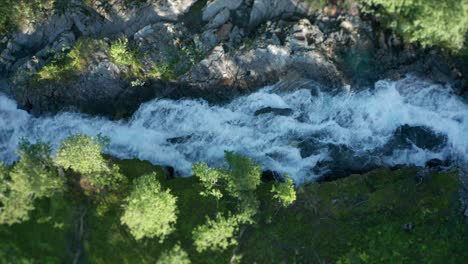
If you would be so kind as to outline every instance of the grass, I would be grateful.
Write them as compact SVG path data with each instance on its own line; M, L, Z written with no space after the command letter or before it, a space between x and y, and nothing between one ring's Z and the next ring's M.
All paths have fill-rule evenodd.
M433 173L422 181L416 176L416 169L401 169L395 171L379 170L363 175L355 175L332 182L305 185L298 190L297 201L291 206L285 209L272 201L271 183L262 183L257 190L257 197L262 202L256 225L247 227L240 241L241 246L235 251L244 257L242 263L316 263L320 261L328 263L460 263L468 257L468 231L459 212L458 193L459 183L456 173ZM196 177L165 180L162 168L140 160L116 161L129 181L147 173L156 172L163 188L169 188L174 195L178 197L177 203L180 212L175 231L162 244L156 239L148 239L136 242L119 220L122 213L120 202L129 190L123 188L117 199L104 214L95 206L91 206L87 215L84 245L86 260L90 263L155 263L162 252L172 248L177 242L187 252L193 263L229 263L234 249L230 248L223 253L198 253L193 246L192 229L205 222L206 216L213 217L218 209L224 213L236 206L229 201L222 201L217 205L215 200L198 194L203 189ZM13 260L17 263L27 263L32 260L49 263L70 262L65 249L70 243L71 217L74 211L71 201L77 200L70 195L64 199L58 199L59 204L51 206L50 201L42 201L30 221L11 227L0 226L0 260Z

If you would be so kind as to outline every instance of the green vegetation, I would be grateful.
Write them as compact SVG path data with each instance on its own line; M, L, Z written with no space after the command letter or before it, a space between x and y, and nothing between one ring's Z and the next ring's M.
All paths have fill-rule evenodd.
M236 218L232 216L226 217L222 216L221 214L217 214L214 220L207 218L207 223L196 228L193 232L194 244L198 252L202 252L207 250L216 251L221 251L226 250L229 246L237 245L237 241L234 235L238 232L239 224Z
M125 39L118 39L112 43L109 51L110 57L115 64L119 66L128 68L128 78L143 78L143 66L140 61L136 49L129 47L128 41L125 37Z
M190 264L191 262L189 258L187 253L177 244L171 250L163 252L156 263L159 264Z
M67 83L77 78L81 74L85 72L92 63L96 61L95 54L99 52L106 52L107 48L107 44L101 40L96 40L85 38L80 38L67 54L65 48L63 51L65 54L57 54L53 60L39 71L33 81L35 83L51 82L58 83Z
M397 0L393 1L383 0L362 0L364 11L377 15L386 26L394 30L403 36L407 41L412 42L418 41L425 46L441 46L452 50L459 51L466 48L466 43L468 31L468 1L462 0L445 0L441 1L433 0Z
M157 237L161 243L166 237L175 230L174 225L177 219L177 213L176 198L170 192L170 190L162 190L155 174L149 174L140 177L135 180L133 189L129 196L125 199L126 203L124 207L124 213L121 219L122 224L127 225L132 235L138 240L144 238L152 238Z
M65 169L71 169L75 172L81 174L82 185L89 185L88 191L100 192L104 190L113 190L117 189L119 184L123 181L123 175L121 175L117 166L114 166L105 160L101 153L103 148L107 143L107 139L98 137L97 140L84 135L78 134L77 135L73 135L63 141L56 155L56 161L57 165Z
M36 22L42 20L55 9L60 8L63 1L51 0L2 0L0 3L0 36L14 31L24 25L26 21Z
M290 177L286 176L285 178L285 182L283 182L277 183L272 186L271 192L274 193L273 197L278 200L282 205L286 207L292 204L296 199L296 193L294 189L294 185L293 181Z
M166 180L162 169L143 161L133 160L116 161L102 156L102 141L77 134L65 140L57 154L51 158L49 148L43 144L34 145L23 144L20 160L11 166L0 165L0 213L5 214L9 197L14 192L33 194L27 202L27 210L12 222L5 221L0 226L0 263L51 263L70 262L81 243L88 263L229 263L321 263L462 263L468 256L468 230L459 211L458 191L459 185L456 173L433 172L423 177L417 176L416 169L379 170L363 175L355 175L332 182L306 184L295 191L292 181L288 176L283 183L260 182L260 168L252 160L230 152L226 153L226 167L212 168L203 163L193 165L195 177ZM90 171L99 170L102 166L115 167L126 180L120 182L118 191L105 190L89 196L89 187L82 182ZM93 160L69 152L73 150L92 156ZM85 235L79 237L80 225ZM103 200L106 204L106 210L102 210ZM96 159L101 166L94 166Z
M50 150L48 146L44 144L31 145L23 141L20 147L19 153L20 159L13 167L10 172L0 163L0 178L2 182L0 184L0 202L2 206L0 209L0 223L13 224L21 222L29 219L29 213L34 208L33 204L35 200L45 197L50 197L62 190L63 180L59 176L56 170L53 169L53 164L50 155Z

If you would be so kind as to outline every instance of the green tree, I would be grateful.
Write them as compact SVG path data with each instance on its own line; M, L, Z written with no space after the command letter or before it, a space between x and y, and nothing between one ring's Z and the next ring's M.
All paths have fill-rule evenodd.
M158 182L155 174L150 174L139 177L135 180L133 189L130 194L126 199L126 203L124 206L124 213L121 219L121 223L128 226L132 235L138 240L144 238L151 238L158 237L161 242L171 233L175 230L174 226L177 220L178 210L176 204L177 198L170 193L170 190L162 190L160 183Z
M419 41L423 45L436 45L448 48L454 50L461 50L465 48L468 29L468 1L464 0L395 0L391 1L385 0L361 0L365 11L375 14L380 17L383 23L389 27L395 30L411 42Z
M296 192L294 188L294 184L292 179L286 175L285 176L285 182L279 183L275 183L272 187L271 191L274 195L273 197L278 200L285 207L286 207L292 204L296 199Z
M261 167L255 164L252 159L243 156L232 152L226 152L225 158L229 165L228 172L229 177L228 180L227 191L231 193L232 196L236 197L240 197L243 193L248 192L252 192L256 190L261 181Z
M195 247L198 252L202 252L207 250L218 251L222 251L226 249L230 246L237 245L237 241L235 236L238 232L239 228L239 222L235 216L231 216L225 217L218 213L215 219L211 219L207 218L207 223L203 225L197 227L193 232L193 238Z
M85 135L79 134L75 134L65 139L61 144L56 156L56 163L65 169L71 169L78 173L85 174L108 172L109 168L101 153L103 146L99 141Z
M60 177L56 169L50 156L51 151L49 146L45 144L39 144L31 145L26 142L20 143L19 152L20 160L13 166L12 170L8 173L3 164L0 169L0 193L0 202L3 206L0 210L0 223L5 223L9 224L18 223L29 219L29 212L34 209L33 203L35 199L46 197L51 197L56 193L63 190L64 179Z
M201 185L206 189L200 193L203 196L210 196L208 195L214 196L217 200L222 199L223 195L219 187L221 186L223 180L226 179L226 175L221 171L217 169L210 168L206 163L195 163L192 168L193 173L198 177L201 183Z
M76 172L81 174L83 179L90 183L98 192L104 189L115 190L125 177L121 174L118 166L110 164L102 155L102 150L108 143L108 139L100 137L95 139L85 135L79 134L75 134L62 141L61 145L56 155L56 164L66 169L71 169Z
M179 244L176 244L171 250L163 252L157 261L156 264L190 264L191 262L189 258L187 253L181 248Z

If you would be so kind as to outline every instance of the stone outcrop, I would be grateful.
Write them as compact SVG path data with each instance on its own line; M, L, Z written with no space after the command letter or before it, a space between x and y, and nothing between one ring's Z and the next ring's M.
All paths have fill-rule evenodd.
M0 91L10 93L18 101L20 106L36 114L68 110L83 111L119 117L128 115L142 102L158 96L174 98L189 97L202 97L211 101L227 100L237 95L280 81L313 80L319 85L337 89L348 87L355 89L370 85L378 79L391 78L400 78L409 73L420 75L438 82L450 83L460 95L467 94L466 83L466 63L449 57L438 49L424 49L415 45L404 44L399 37L375 27L372 21L363 21L357 7L353 6L346 10L341 10L335 6L328 6L319 11L314 1L294 0L149 0L142 4L129 4L125 0L93 1L93 5L85 5L79 0L73 0L69 9L62 13L55 12L39 23L25 24L21 31L9 36L0 37ZM33 88L28 86L28 79L59 55L63 54L81 38L104 39L108 44L119 38L127 38L131 46L137 49L143 73L148 73L156 66L169 71L171 79L156 77L126 78L127 69L114 64L106 54L96 54L94 62L72 84L45 83Z

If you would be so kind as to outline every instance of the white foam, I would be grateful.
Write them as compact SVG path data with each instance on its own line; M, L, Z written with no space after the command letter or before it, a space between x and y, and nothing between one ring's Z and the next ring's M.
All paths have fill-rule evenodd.
M452 93L450 88L425 82L412 77L397 81L380 81L371 89L356 93L348 92L332 95L323 91L313 96L307 88L289 92L278 92L275 86L267 87L249 95L238 98L225 106L212 106L201 100L156 100L143 104L129 121L116 121L74 113L62 113L51 117L33 118L23 111L17 109L15 103L0 95L0 160L10 163L16 159L15 151L21 138L25 138L33 142L39 140L51 143L56 148L61 140L73 133L81 133L93 136L100 134L111 138L110 154L123 158L137 158L147 160L155 164L171 165L184 175L190 175L192 162L205 161L212 165L222 165L225 150L235 151L250 156L266 168L290 174L298 181L316 178L312 170L318 162L329 158L329 152L326 146L318 147L311 156L302 157L297 143L312 136L318 143L343 144L359 154L370 153L384 146L400 126L407 124L411 126L423 126L447 137L447 143L435 152L413 147L409 149L397 149L390 155L377 157L383 165L414 164L421 165L430 158L450 158L468 162L468 106ZM293 113L289 116L266 114L255 116L255 111L267 107L292 109ZM181 143L171 144L166 139L185 137Z

